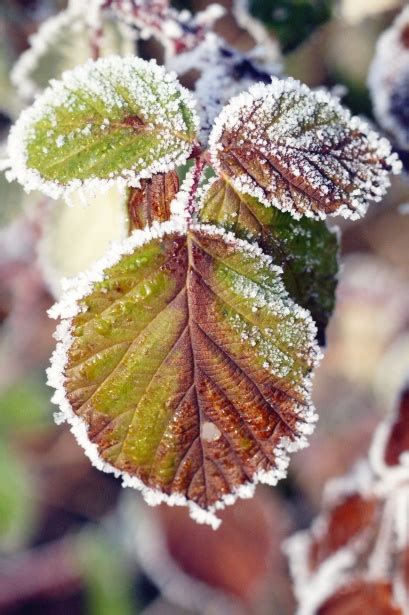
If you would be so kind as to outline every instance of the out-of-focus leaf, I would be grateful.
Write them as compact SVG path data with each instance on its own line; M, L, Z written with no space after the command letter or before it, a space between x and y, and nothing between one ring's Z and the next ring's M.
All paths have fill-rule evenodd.
M124 246L124 256L90 284L84 297L77 297L74 305L64 299L53 313L69 316L75 311L69 341L63 333L49 375L50 383L57 388L56 403L66 395L70 404L62 403L63 418L76 422L72 410L87 423L93 459L98 454L109 465L102 468L127 472L129 483L141 488L139 479L161 499L174 494L185 497L197 514L199 508L212 513L223 502L231 502L241 486L259 481L273 483L285 474L286 452L302 446L315 418L308 394L308 376L316 362L315 327L309 314L289 299L280 277L280 271L257 247L239 240L219 229L205 225L185 235L165 230L173 227L164 223L158 232L162 238L149 240L145 232L136 231ZM61 368L65 377L62 389Z
M33 487L32 480L29 476L23 463L17 458L16 454L4 440L0 440L0 550L13 549L23 545L29 534L33 518Z
M0 431L4 436L7 431L19 430L19 432L43 426L50 420L51 410L48 391L42 383L40 379L31 378L27 377L19 381L0 393Z
M338 242L336 234L328 229L325 222L304 218L297 222L289 213L281 212L273 207L265 208L256 198L238 194L225 180L219 179L214 182L204 197L203 206L200 212L200 218L203 222L216 224L234 232L238 236L256 240L266 253L272 256L274 263L283 267L283 281L290 296L295 302L309 310L317 326L319 343L325 343L325 330L335 305L335 291L337 283L338 259Z
M284 50L289 51L300 43L313 33L315 29L323 24L331 18L334 0L248 0L248 4L251 14L259 19L267 26L271 29L278 38Z
M118 547L101 531L90 531L79 534L77 544L77 552L80 562L86 594L87 611L88 615L133 615L137 612L131 586L131 579L124 559Z
M119 242L126 237L129 225L126 207L126 193L115 186L88 199L85 206L78 194L71 194L70 201L72 206L68 207L63 202L51 203L44 219L44 225L42 237L39 245L40 261L45 279L56 298L61 295L61 279L73 276L87 270L96 260L104 255L112 242ZM73 238L75 238L75 250L73 250Z
M83 186L101 187L101 179L106 184L118 179L130 183L170 169L177 163L185 161L192 148L196 133L197 118L190 94L168 73L154 62L149 62L133 57L110 56L84 65L63 74L62 81L53 81L50 86L20 117L10 133L8 151L12 166L12 175L29 189L39 188L53 197L61 196L67 188L71 191Z
M85 8L78 3L76 7L72 6L43 22L38 31L29 38L30 47L22 53L12 70L11 77L12 81L22 98L29 99L43 90L48 86L50 80L60 78L63 72L86 62L92 56L92 39L95 35L86 23ZM113 54L124 55L134 53L133 44L118 24L101 15L101 32L98 39L100 44L100 55L105 56Z
M379 123L391 136L397 146L407 152L409 148L409 38L409 7L406 6L391 26L380 36L369 73L368 83L373 103L375 115Z
M313 91L293 79L281 80L274 78L269 85L257 84L231 101L219 115L209 139L214 163L217 169L238 191L255 197L266 206L273 205L299 219L302 215L323 218L329 214L341 214L345 217L355 219L363 215L371 201L379 201L389 185L389 172L400 172L400 163L386 140L382 139L340 105L337 99L322 91Z

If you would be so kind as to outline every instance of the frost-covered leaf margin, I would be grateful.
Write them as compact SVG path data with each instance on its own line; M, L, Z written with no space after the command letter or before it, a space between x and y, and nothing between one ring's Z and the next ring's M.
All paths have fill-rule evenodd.
M8 143L8 153L11 168L7 175L10 182L16 178L28 191L37 189L55 199L80 189L93 193L107 189L116 182L122 185L138 186L140 179L151 177L155 173L166 172L185 162L192 149L198 126L195 102L188 91L177 82L175 75L167 72L153 60L148 62L133 56L111 56L94 61L90 60L85 64L63 74L60 81L54 81L32 105L24 111L10 132ZM53 177L45 177L41 170L47 162L35 151L36 161L30 165L28 149L37 141L37 150L41 145L44 157L51 156L51 166L66 164L66 159L75 155L75 138L92 139L85 142L84 151L98 144L98 136L102 141L110 129L110 121L107 116L111 113L119 116L115 121L122 130L135 132L135 145L142 129L157 130L162 139L144 150L144 157L135 159L130 166L124 168L117 160L111 169L110 164L113 157L112 145L108 143L110 150L97 153L98 161L103 163L102 171L79 179L80 169L69 173L65 166L67 178L60 182L53 171ZM67 111L67 105L74 105L69 117L75 128L66 134L59 130L57 114L63 110ZM81 115L88 108L95 110L95 116L87 123ZM40 122L48 122L49 130L44 134L44 125L38 136L35 131ZM120 116L121 109L128 105L131 115ZM88 97L85 107L81 101L84 91ZM75 126L75 112L80 116L79 126ZM159 89L155 94L152 86Z
M380 201L390 184L389 173L398 174L401 170L401 164L396 154L391 153L391 146L387 139L382 138L358 117L353 117L348 110L340 105L339 100L323 90L312 91L305 85L291 78L283 80L273 77L271 84L257 84L232 99L216 119L209 141L213 165L221 175L226 177L239 192L255 197L266 206L274 206L299 218L303 215L325 219L326 215L341 215L347 218L356 219L364 215L371 201Z
M55 337L58 343L51 359L51 366L47 369L48 385L56 389L51 401L61 409L55 416L57 424L69 422L72 432L94 466L103 471L122 478L124 487L132 487L141 491L144 498L149 505L157 505L164 501L169 505L187 506L193 519L199 523L206 523L217 529L220 522L215 513L229 505L233 505L237 498L251 498L258 483L275 485L278 480L285 477L289 461L289 454L307 446L306 436L312 433L317 417L310 398L313 372L304 378L305 393L308 403L298 414L299 419L296 424L298 434L293 441L283 436L275 451L276 467L268 472L261 470L253 476L253 480L240 485L235 492L222 496L218 502L206 510L180 493L168 495L157 489L149 488L138 478L116 468L102 459L95 443L91 443L87 434L87 426L84 420L75 414L67 398L64 384L65 380L64 372L68 361L68 353L73 341L71 333L73 319L78 313L78 302L91 293L95 283L103 280L105 269L119 262L122 256L132 253L135 248L170 233L185 235L188 229L188 223L182 217L177 215L169 222L155 223L149 228L134 231L130 237L120 244L113 245L111 250L85 273L65 282L65 296L48 311L51 318L62 319L56 330ZM227 243L231 243L250 254L259 256L265 265L272 267L277 273L282 269L272 264L271 258L265 255L258 246L236 238L233 234L213 225L190 225L191 230L199 230L222 237ZM303 318L308 328L314 367L316 367L322 355L315 340L316 327L308 311L293 304L299 316Z

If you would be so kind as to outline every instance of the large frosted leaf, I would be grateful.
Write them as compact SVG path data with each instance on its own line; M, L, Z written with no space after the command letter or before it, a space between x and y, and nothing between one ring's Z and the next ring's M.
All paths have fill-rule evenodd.
M357 218L364 214L370 201L379 201L389 185L389 172L400 172L400 165L396 155L391 155L390 145L386 139L382 139L357 118L352 117L334 98L322 91L313 91L293 79L281 80L274 77L270 85L258 84L233 99L223 110L217 119L210 139L213 161L219 172L231 181L239 192L255 196L266 206L272 205L298 218L302 215L324 218L328 214L341 214L346 217Z
M325 222L303 218L298 222L288 213L280 211L275 207L266 208L256 198L237 193L231 185L220 178L213 182L204 197L200 217L203 222L219 225L246 239L255 239L267 254L272 256L274 262L283 268L283 280L287 290L293 300L310 311L317 325L319 342L325 343L325 330L334 307L335 301L336 277L338 269L338 242L336 234L328 229Z
M281 281L280 271L258 248L210 226L176 232L174 223L165 223L145 232L137 231L122 245L122 256L113 251L93 272L89 282L81 278L51 314L65 317L58 332L60 340L49 373L49 383L57 389L53 401L61 405L62 417L72 423L81 443L99 468L124 474L125 483L142 489L150 502L165 500L189 505L197 519L218 523L210 514L234 500L234 496L248 497L257 481L273 483L286 474L287 452L302 446L315 418L309 398L309 375L317 359L314 325L308 313L289 299Z
M139 179L149 177L155 173L164 172L184 161L191 151L196 132L197 119L189 93L169 74L155 63L128 56L124 58L111 56L84 65L64 74L61 81L52 81L50 87L22 114L10 133L8 148L13 176L28 189L38 188L54 198L83 186L96 189L101 187L101 180L106 184L119 180L130 185L136 185Z

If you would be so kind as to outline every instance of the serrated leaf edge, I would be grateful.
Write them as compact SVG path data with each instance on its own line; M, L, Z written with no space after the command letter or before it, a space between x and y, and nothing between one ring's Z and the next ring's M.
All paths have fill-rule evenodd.
M271 258L262 252L259 246L240 239L218 227L204 224L188 225L186 221L180 218L175 219L161 223L154 223L151 227L135 231L123 243L114 245L109 252L86 272L65 282L65 296L48 311L49 317L62 319L56 330L54 336L58 343L51 359L50 366L47 370L47 384L56 390L51 401L61 409L54 416L57 424L67 422L71 427L71 431L93 465L100 470L122 478L122 487L130 487L141 491L146 502L153 506L165 502L169 505L187 506L191 516L196 522L208 524L217 530L221 522L214 513L234 503L238 498L251 498L258 483L274 485L285 476L289 463L289 454L308 446L306 435L313 433L317 417L310 396L312 385L313 371L303 380L307 394L304 406L300 405L297 414L300 418L294 428L300 435L292 441L284 435L275 450L276 468L269 471L259 471L253 476L253 480L239 486L233 493L222 496L220 500L206 510L179 493L168 495L156 489L149 488L139 479L115 468L100 457L97 446L88 439L86 422L75 414L66 395L64 384L65 380L64 373L68 358L68 353L73 340L71 333L73 318L80 312L78 302L92 292L95 283L103 280L105 270L118 262L123 255L131 253L134 249L169 233L186 234L188 228L224 238L228 243L232 243L238 248L262 259L264 265L271 267L276 272L282 272L282 268L274 265ZM317 366L323 355L316 341L316 326L309 312L292 301L283 288L287 301L307 323L313 359L313 369Z
M265 97L267 91L273 89L276 96L280 96L284 93L298 91L302 94L307 95L319 103L326 104L338 114L350 127L363 133L367 138L370 149L392 167L390 173L397 175L402 171L402 165L396 153L392 153L391 143L386 138L381 136L359 117L351 115L350 111L339 103L339 99L322 89L312 90L306 85L292 78L281 79L272 75L271 84L258 83L238 95L233 97L216 118L209 139L209 148L212 165L222 177L221 166L218 160L218 152L222 147L220 142L225 126L229 124L241 108ZM346 203L341 205L330 216L341 215L346 219L357 220L365 214L371 200L380 201L390 185L389 172L381 169L378 174L378 193L375 199L368 196L362 198L357 195L354 204L357 209L351 210ZM312 218L325 219L328 215L321 211L316 215L311 211L306 211L302 214L291 209L284 209L279 199L269 202L264 196L262 189L253 181L249 183L233 177L227 179L237 191L255 197L267 207L274 206L283 211L287 211L296 219L300 219L304 215Z
M5 173L8 181L17 180L27 192L38 190L53 199L64 198L69 202L69 195L75 191L84 191L84 201L88 196L92 196L99 192L103 192L117 184L120 189L127 187L139 187L139 180L150 178L153 174L165 172L172 170L186 161L194 146L194 142L180 144L181 150L178 155L164 157L137 173L132 169L122 169L120 175L108 179L92 178L86 180L74 179L64 184L51 180L44 179L38 171L27 165L25 145L30 128L35 121L42 117L43 111L49 105L54 106L55 92L53 88L60 84L65 85L78 70L89 71L95 67L103 68L104 64L131 62L135 69L146 70L147 66L156 74L158 81L163 80L165 75L171 75L180 90L181 101L190 107L195 133L198 129L199 119L196 110L196 102L189 91L178 82L175 75L166 71L164 67L157 64L155 60L146 61L134 56L116 56L112 55L95 61L91 59L84 64L64 72L58 81L52 80L50 86L36 99L32 105L24 110L10 131L7 144L7 149L10 169Z

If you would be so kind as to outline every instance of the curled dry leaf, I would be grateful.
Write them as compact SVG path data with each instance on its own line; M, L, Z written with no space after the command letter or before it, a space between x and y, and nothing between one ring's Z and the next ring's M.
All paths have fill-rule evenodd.
M38 188L55 198L83 186L91 190L106 188L116 180L128 185L138 185L138 181L159 172L164 172L185 161L193 146L197 127L197 117L191 96L174 78L153 61L148 62L131 56L124 57L110 56L84 65L64 73L61 81L54 81L29 109L23 112L10 133L8 148L11 166L9 178L15 178L28 189Z
M124 475L126 485L140 488L150 503L188 504L195 519L218 525L213 512L240 497L251 497L256 482L276 483L285 473L288 452L305 445L305 435L311 432L315 416L309 397L310 375L319 353L314 340L316 330L310 315L290 300L280 278L281 271L260 249L213 226L177 227L175 222L169 222L135 233L96 266L90 279L80 278L52 313L64 317L57 334L60 339L49 373L49 383L57 389L53 401L61 406L61 419L69 421L89 456L102 469Z
M390 145L386 139L382 139L358 118L354 117L340 105L337 99L322 91L314 91L292 79L280 80L274 77L270 85L258 84L233 99L223 110L217 119L209 140L215 167L238 191L255 197L266 206L273 205L299 219L302 215L324 219L327 214L341 214L345 217L355 219L363 215L371 201L380 201L389 185L389 173L401 171L397 155L391 153Z
M138 499L128 497L123 501L125 525L123 529L127 541L132 540L132 552L136 554L145 571L168 599L190 611L199 612L238 613L251 612L260 599L271 600L270 591L279 602L289 600L289 585L285 579L285 564L280 545L289 527L288 511L277 496L260 489L252 500L239 500L236 505L221 512L222 525L216 533L207 526L197 524L190 520L185 509L160 505L155 511L148 510Z
M317 326L317 336L320 344L325 344L325 330L335 305L335 292L337 283L338 261L338 241L337 234L329 230L324 222L304 218L297 222L289 213L279 211L276 207L266 208L254 197L238 193L229 183L222 179L218 179L212 183L204 197L199 217L203 222L216 224L232 231L237 236L256 241L267 254L271 255L275 263L283 267L283 280L290 297L301 306L309 310Z
M404 390L395 417L380 424L374 438L369 462L360 462L349 477L332 481L328 484L324 500L323 511L308 531L297 534L288 541L286 548L289 555L299 606L299 615L331 615L364 611L389 615L407 615L409 604L408 554L409 550L409 465L404 466L405 458L409 452L409 424L405 419L408 401L408 390ZM384 463L388 458L394 465L393 471Z
M170 219L171 211L171 202L176 196L179 190L179 180L176 171L170 171L166 173L157 174L146 180L141 180L139 188L131 188L129 192L128 203L129 225L130 230L141 229L148 225L150 226L154 222L163 222Z

